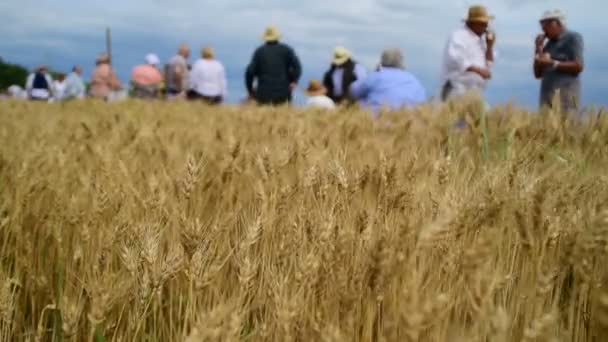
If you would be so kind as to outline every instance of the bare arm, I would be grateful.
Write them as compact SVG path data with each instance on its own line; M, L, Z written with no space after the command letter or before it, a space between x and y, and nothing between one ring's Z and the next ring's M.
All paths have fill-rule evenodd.
M494 53L493 49L494 43L493 41L488 41L486 52L486 61L490 62L494 62Z
M253 56L250 63L247 68L245 74L245 83L249 96L253 96L255 91L253 87L254 82L256 75L257 77L257 73L258 65L257 67L258 56L258 52L256 51Z
M542 78L542 74L544 69L544 65L540 62L539 58L543 53L543 48L546 37L545 35L541 33L541 34L537 35L535 42L534 62L533 65L534 75L536 79L538 79Z
M184 76L184 71L181 66L175 66L174 75L175 81L174 83L180 87L179 91L183 91L186 89L181 89L183 84Z
M544 67L541 64L537 58L535 58L533 67L534 71L535 78L538 79L542 78L542 75Z

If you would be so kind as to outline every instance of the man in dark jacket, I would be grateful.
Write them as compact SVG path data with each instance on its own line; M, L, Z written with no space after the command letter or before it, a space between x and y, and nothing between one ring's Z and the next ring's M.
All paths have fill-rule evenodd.
M349 91L350 85L356 81L365 78L366 74L366 70L363 66L353 60L351 52L342 47L337 47L334 51L334 55L330 69L326 72L323 82L328 91L327 96L331 98L336 104L352 101L354 99L350 96Z
M275 105L287 103L291 101L292 92L300 78L302 71L301 65L299 60L292 48L285 44L279 43L280 33L275 27L268 27L263 36L266 43L256 50L246 71L246 87L250 97L255 99L260 104L268 104ZM254 89L254 80L257 80L257 85Z

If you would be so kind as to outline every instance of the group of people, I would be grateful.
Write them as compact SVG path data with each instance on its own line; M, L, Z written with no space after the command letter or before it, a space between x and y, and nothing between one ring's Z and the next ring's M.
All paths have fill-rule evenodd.
M404 70L403 57L399 49L388 49L383 52L380 65L376 71L370 74L358 63L353 60L349 51L340 47L335 49L333 62L330 69L325 75L322 82L313 79L308 87L309 105L332 109L338 103L360 101L377 112L380 107L394 109L416 105L427 100L425 90L415 76ZM561 108L568 112L576 112L580 107L581 85L580 75L584 70L583 41L581 35L566 28L564 14L558 10L546 11L539 21L543 32L536 37L533 66L535 77L541 80L540 95L540 106L552 106L556 97ZM463 26L451 34L445 47L442 65L440 100L445 101L473 92L480 94L485 90L487 83L492 77L492 68L495 56L494 49L497 34L488 28L490 22L494 19L483 6L471 6Z
M419 105L429 100L426 90L416 76L406 70L402 50L390 47L382 52L379 65L371 73L354 58L352 53L342 46L334 49L331 65L322 78L310 80L306 92L309 96L307 106L332 109L340 105L360 104L378 113L383 107L390 110ZM163 68L157 54L148 54L143 64L135 67L131 75L131 96L146 99L158 98L199 100L212 104L221 104L227 97L227 82L225 68L215 57L212 47L203 47L199 58L193 65L189 65L190 47L183 44ZM576 110L580 102L580 75L583 70L583 41L581 35L566 28L564 16L559 10L546 12L540 19L542 32L535 41L534 76L541 80L540 106L550 105L557 94L563 110ZM471 6L463 26L451 34L445 47L442 64L441 87L438 98L445 101L473 92L482 93L491 78L496 34L488 28L493 18L484 6ZM265 43L256 49L244 75L245 83L249 98L262 105L276 105L289 103L302 75L302 65L294 49L281 41L281 34L276 27L268 27L262 37ZM108 100L124 97L124 88L111 65L110 55L100 54L87 91L82 78L82 69L78 66L66 77L53 81L44 67L40 67L28 77L25 91L32 100L46 100L53 98L58 100L83 98L87 96Z
M24 89L17 85L9 86L8 91L9 97L24 99L28 99L36 101L59 101L73 99L83 99L86 95L86 86L82 78L82 68L76 65L69 74L59 73L54 80L49 73L46 66L38 66L32 73L28 75Z

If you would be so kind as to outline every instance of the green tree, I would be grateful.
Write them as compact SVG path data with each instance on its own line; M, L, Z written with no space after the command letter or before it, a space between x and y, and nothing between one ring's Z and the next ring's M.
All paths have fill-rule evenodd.
M24 87L26 79L29 73L27 69L21 65L8 63L1 58L0 59L0 91L6 90L9 86L15 84Z

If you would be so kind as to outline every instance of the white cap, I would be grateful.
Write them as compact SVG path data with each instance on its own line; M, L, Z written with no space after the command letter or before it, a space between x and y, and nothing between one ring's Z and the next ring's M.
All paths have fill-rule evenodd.
M145 58L146 63L150 65L156 65L160 64L160 60L158 56L155 54L147 54Z
M540 17L540 21L543 21L553 19L559 20L560 22L564 22L566 18L564 13L558 9L554 9L556 10L551 10L545 11L541 18Z

